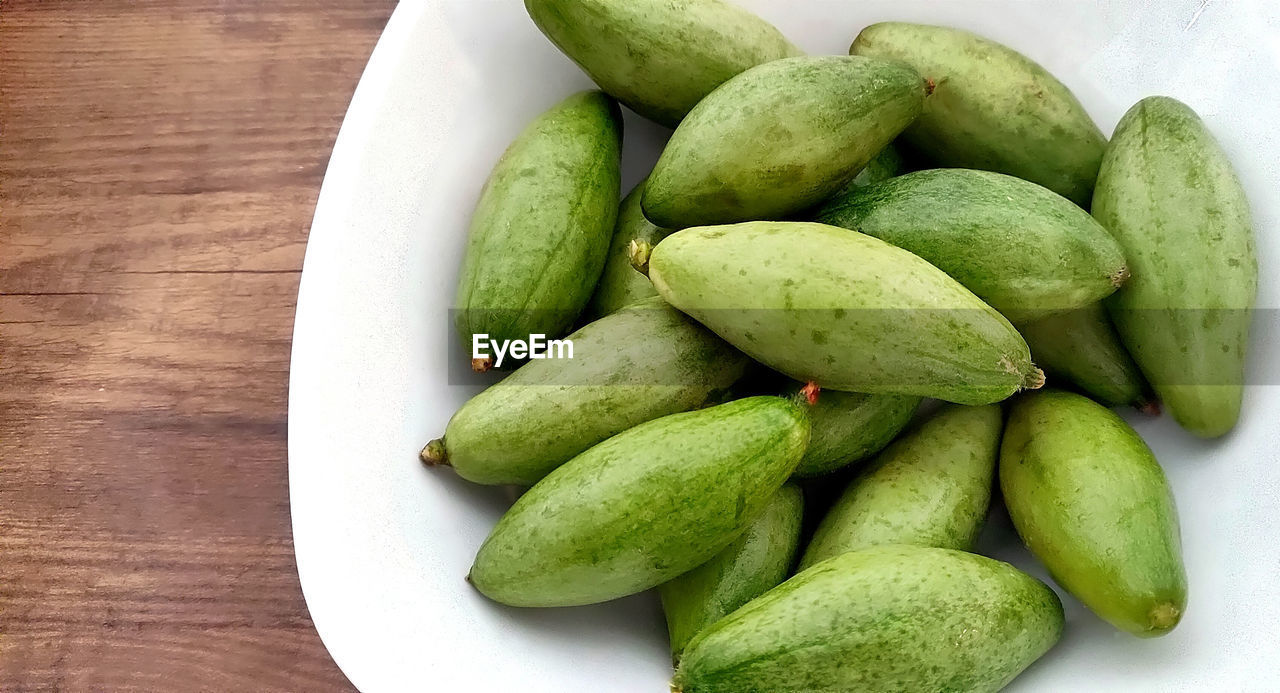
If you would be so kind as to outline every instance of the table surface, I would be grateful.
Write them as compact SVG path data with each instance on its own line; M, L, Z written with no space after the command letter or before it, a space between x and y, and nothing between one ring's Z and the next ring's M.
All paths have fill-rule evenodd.
M364 63L395 3L391 0L95 0L0 0L0 690L343 690L351 688L325 651L310 621L299 587L291 542L286 453L287 371L295 297L310 219L334 138Z

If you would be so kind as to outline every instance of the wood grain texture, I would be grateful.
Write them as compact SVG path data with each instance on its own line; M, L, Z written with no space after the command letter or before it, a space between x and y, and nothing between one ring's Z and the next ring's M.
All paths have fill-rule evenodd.
M310 218L331 146L361 69L394 4L394 0L0 0L0 690L326 691L351 689L315 634L298 586L291 541L286 464L287 374L294 302Z

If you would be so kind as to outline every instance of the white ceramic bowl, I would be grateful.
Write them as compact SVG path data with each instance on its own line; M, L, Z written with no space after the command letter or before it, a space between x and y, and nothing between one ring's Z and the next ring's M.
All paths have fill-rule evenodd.
M505 146L536 114L591 82L538 33L518 0L405 0L396 11L370 60L338 139L317 207L299 297L290 374L289 471L295 545L302 586L315 624L339 666L362 691L654 692L666 690L669 662L660 610L651 594L591 607L557 610L516 610L489 603L463 581L476 549L511 499L506 491L468 485L447 471L427 472L415 460L418 449L479 386L448 385L445 356L451 335L447 316L469 216L483 181ZM1219 0L1078 2L1074 0L742 0L809 52L842 54L863 25L891 18L969 28L1015 47L1045 65L1073 89L1108 133L1131 103L1152 93L1176 96L1199 110L1235 162L1254 203L1263 281L1249 382L1279 384L1280 306L1280 152L1276 116L1280 111L1280 9L1269 0ZM1256 386L1247 391L1243 420L1233 435L1216 442L1196 441L1167 418L1135 421L1169 472L1181 514L1191 594L1187 617L1169 637L1146 642L1118 633L1065 596L1069 624L1063 642L1010 686L1017 691L1280 691L1280 454L1280 387ZM623 189L641 179L655 159L667 131L627 113ZM1046 578L1003 521L994 521L983 538L984 551Z

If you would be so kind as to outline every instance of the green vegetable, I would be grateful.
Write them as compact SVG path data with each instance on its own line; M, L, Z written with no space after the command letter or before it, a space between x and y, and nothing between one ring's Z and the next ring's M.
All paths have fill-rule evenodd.
M1046 585L1002 562L947 549L900 546L883 546L841 555L811 567L703 631L687 646L671 687L677 693L801 693L857 691L959 691L980 693L998 691L1057 642L1064 626L1061 602Z
M988 511L999 446L1003 415L999 406L967 407L949 406L884 450L863 474L853 480L822 521L801 560L801 570L836 555L877 545L900 544L969 550L976 539Z
M1018 399L1013 405L1002 445L999 470L1002 493L1014 525L1031 551L1046 565L1055 580L1102 618L1121 629L1142 637L1160 636L1174 629L1186 607L1187 586L1180 550L1179 529L1172 495L1161 468L1141 438L1118 415L1078 394L1047 390Z
M757 360L799 381L815 381L824 388L868 393L926 396L973 405L998 402L1024 387L1039 387L1044 375L1032 365L1028 348L1011 324L949 276L911 253L869 236L821 224L794 222L752 222L737 225L686 229L670 235L651 250L648 273L660 296Z
M875 395L829 390L821 393L816 404L810 408L811 439L796 473L800 477L811 477L828 473L863 460L884 448L909 423L922 398L914 396Z
M799 488L792 484L781 488L763 512L739 538L703 565L660 586L659 591L667 621L672 652L677 659L687 643L695 634L783 581L790 573L798 548L804 497Z
M1064 198L1036 184L997 173L965 169L937 169L914 172L863 188L829 202L815 215L817 221L862 232L908 250L943 270L1015 323L1093 304L1114 292L1128 277L1124 254L1115 239L1087 213Z
M754 67L728 81L694 108L673 134L650 177L643 198L644 214L657 225L673 228L782 217L814 205L844 187L862 168L918 115L924 93L923 82L914 71L895 62L854 57L793 57Z
M1120 121L1102 167L1093 205L1094 216L1118 238L1129 260L1134 279L1107 304L1123 342L1179 425L1199 436L1216 438L1232 429L1239 418L1248 334L1257 292L1258 272L1248 200L1224 153L1197 115L1177 100L1153 96L1138 103Z
M433 441L422 453L427 464L451 464L461 477L477 483L532 485L558 466L601 441L645 421L698 407L731 385L742 374L748 359L718 338L654 297L592 323L567 337L573 344L573 358L533 359L506 378L469 400L450 420L442 440Z
M1006 46L959 29L888 21L869 26L858 35L850 50L852 54L905 61L934 85L919 119L905 134L906 140L943 166L989 170L1009 174L1042 185L1082 206L1087 206L1107 141L1071 91L1039 65Z
M801 406L779 397L753 397L693 412L676 414L640 425L599 444L560 467L523 495L499 522L480 549L468 579L488 598L513 606L572 606L607 601L655 587L704 563L741 536L795 469L809 437L809 424Z
M632 267L629 252L630 243L635 239L654 245L672 231L655 226L644 217L641 207L641 198L645 184L642 180L622 201L619 208L615 229L604 269L591 300L589 312L598 317L603 317L637 301L657 295L648 279Z
M621 118L617 104L600 92L584 92L571 97L536 119L506 151L487 180L473 217L457 291L456 329L471 350L474 335L486 334L490 340L528 340L532 334L562 337L586 304L603 267L617 210L620 181ZM486 370L491 363L474 363L476 370Z
M604 90L641 115L674 128L695 105L726 80L751 67L777 59L803 54L773 26L750 12L722 0L524 0L529 15L548 38L587 73Z
M1016 325L1030 347L1034 361L1048 372L1050 381L1060 377L1073 384L1098 401L1109 406L1128 404L1149 410L1156 406L1147 399L1145 381L1126 350L1101 304L1093 304L1083 308Z

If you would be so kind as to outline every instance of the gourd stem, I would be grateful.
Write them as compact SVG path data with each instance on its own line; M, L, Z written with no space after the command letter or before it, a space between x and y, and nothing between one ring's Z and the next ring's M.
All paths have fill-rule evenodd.
M648 277L649 269L649 261L652 250L652 247L650 243L641 239L633 239L628 246L628 253L631 264L634 269Z
M438 438L430 441L420 452L420 459L427 467L444 466L450 466L446 447L442 438Z
M1026 375L1023 384L1024 389L1034 390L1043 387L1046 379L1043 370L1037 367L1033 367L1032 372Z

